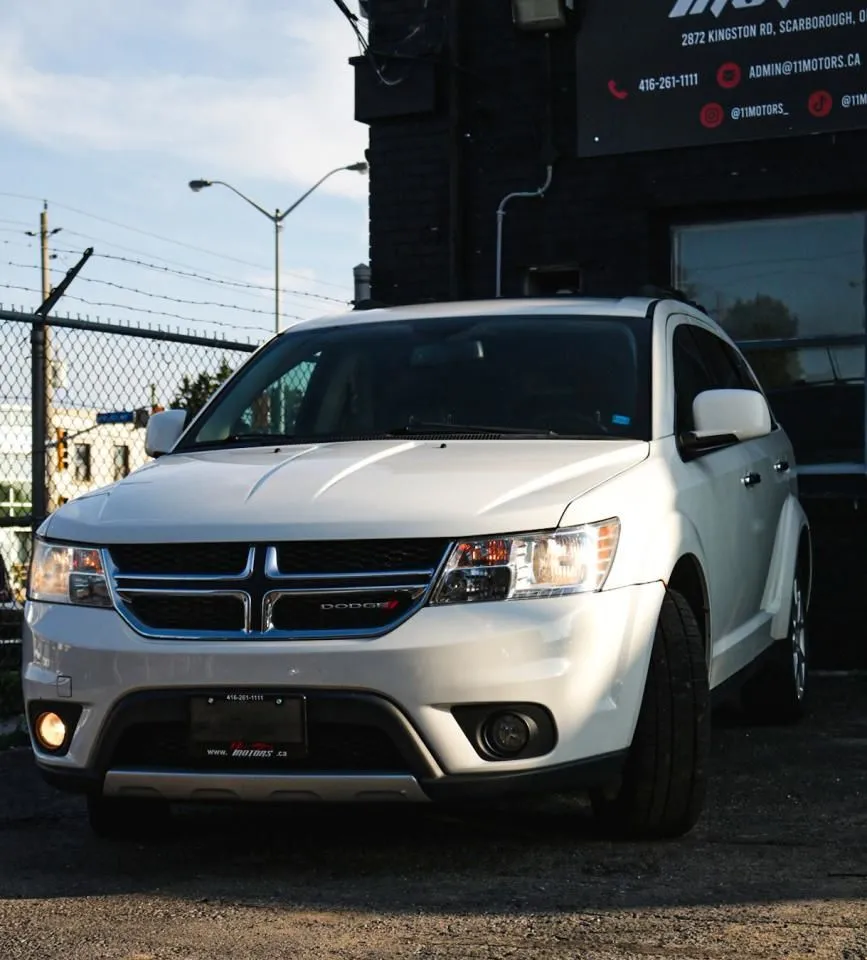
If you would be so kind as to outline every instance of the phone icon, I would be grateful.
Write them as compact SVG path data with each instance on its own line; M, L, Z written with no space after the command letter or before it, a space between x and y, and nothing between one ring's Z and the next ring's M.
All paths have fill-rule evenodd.
M608 81L608 90L616 99L623 100L629 97L629 93L625 90L620 89L614 80Z

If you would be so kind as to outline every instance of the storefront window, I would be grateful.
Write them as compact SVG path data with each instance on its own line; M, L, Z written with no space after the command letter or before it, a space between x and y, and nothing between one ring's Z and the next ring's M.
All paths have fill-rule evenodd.
M776 414L791 435L800 463L864 467L865 458L865 235L867 215L857 213L683 226L673 228L674 285L702 304L741 346L765 388Z

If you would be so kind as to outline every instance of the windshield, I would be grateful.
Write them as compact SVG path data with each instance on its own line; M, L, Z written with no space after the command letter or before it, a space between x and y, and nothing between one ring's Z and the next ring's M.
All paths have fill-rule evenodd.
M177 450L207 446L318 442L437 434L517 437L649 439L649 322L637 318L566 316L500 316L433 318L337 325L284 334L251 359L207 408Z

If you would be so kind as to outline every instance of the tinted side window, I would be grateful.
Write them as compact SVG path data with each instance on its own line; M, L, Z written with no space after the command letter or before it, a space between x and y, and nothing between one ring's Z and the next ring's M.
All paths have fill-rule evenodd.
M693 325L690 329L706 367L711 371L714 381L714 387L721 389L741 389L762 393L762 389L743 357L730 344L702 328ZM772 424L774 419L772 413Z
M677 435L694 429L693 408L693 401L698 394L706 390L714 389L717 385L705 366L691 333L691 326L683 324L675 329L673 340L673 359L675 402L675 431Z
M723 342L723 347L738 372L741 388L758 392L762 392L757 380L746 361L740 353L732 348L729 344Z
M739 369L733 358L732 353L725 342L710 332L696 326L690 326L690 331L700 355L713 380L713 388L720 389L744 389L744 383Z

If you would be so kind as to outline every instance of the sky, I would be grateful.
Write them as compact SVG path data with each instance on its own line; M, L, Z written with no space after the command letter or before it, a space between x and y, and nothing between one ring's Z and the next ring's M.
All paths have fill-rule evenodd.
M368 128L353 121L353 71L347 60L358 54L358 42L332 0L150 0L128 4L112 0L4 2L0 33L0 302L4 309L33 309L41 302L38 241L25 233L38 230L43 200L47 202L52 251L52 281L56 284L88 245L95 252L57 309L59 315L154 326L259 342L273 333L273 226L265 217L222 186L193 193L186 184L196 178L227 181L267 209L284 209L330 169L363 160ZM282 239L283 324L344 309L353 296L352 267L367 260L367 176L342 171L330 178L285 220Z

